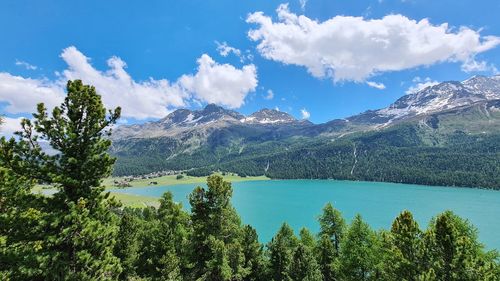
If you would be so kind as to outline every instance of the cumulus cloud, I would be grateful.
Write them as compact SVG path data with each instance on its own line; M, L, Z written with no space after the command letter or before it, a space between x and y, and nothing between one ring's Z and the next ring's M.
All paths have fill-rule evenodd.
M417 76L411 81L415 84L406 90L406 94L410 94L418 92L428 87L430 87L439 84L439 82L437 81L432 80L431 78L427 77L423 79Z
M230 108L237 108L243 105L247 94L254 91L258 84L256 67L252 64L246 65L239 69L229 64L220 64L214 61L210 56L203 54L198 60L198 66L197 73L193 75L183 75L179 80L179 85L194 96L196 98L208 103L214 103L226 106Z
M108 69L104 71L96 69L88 58L75 47L71 46L63 50L61 57L68 66L55 80L26 78L5 73L0 73L0 102L6 103L5 112L10 114L32 112L38 102L45 102L48 108L58 105L63 101L65 94L64 88L67 80L81 79L84 83L94 85L102 96L104 104L109 108L121 106L123 117L129 117L139 119L164 117L173 109L186 106L190 101L198 101L211 102L236 108L242 105L247 94L255 89L258 83L256 69L253 64L247 65L240 69L228 64L219 64L206 54L202 55L198 61L198 72L192 75L185 75L173 82L163 79L155 79L151 78L145 81L134 80L126 70L126 63L118 57L112 57L107 61Z
M302 119L309 119L310 117L310 113L304 108L302 109L301 110L301 115Z
M21 120L24 118L16 118L2 117L2 122L0 125L0 136L10 137L14 135L14 132L22 130L21 129L21 124L20 126Z
M73 46L63 50L61 57L68 65L68 69L64 70L62 79L67 80L81 79L84 83L94 85L98 91L102 95L103 101L107 107L114 107L121 106L124 117L131 117L139 119L144 119L149 117L158 118L165 116L170 112L169 108L185 106L185 99L189 97L179 86L164 79L156 80L152 78L148 80L139 82L132 79L130 75L125 71L126 63L117 57L111 57L107 62L109 69L106 71L100 71L96 69L90 64L90 60Z
M274 97L274 93L270 88L269 90L268 88L267 93L264 97L264 99L269 100L273 99Z
M33 112L36 108L36 104L43 101L49 109L61 103L65 96L63 88L57 83L44 79L38 79L26 78L19 76L15 76L4 72L0 74L0 102L8 103L4 109L6 113L11 113L13 114L27 112Z
M381 90L385 89L386 87L383 83L379 83L372 81L367 81L366 84L371 87Z
M291 64L305 67L315 78L332 78L335 82L344 80L361 82L378 73L401 70L443 62L465 62L473 60L476 54L492 49L500 44L500 37L492 36L481 36L479 32L466 27L453 30L447 24L433 25L426 18L419 21L410 19L402 15L388 15L380 19L365 19L361 17L337 16L322 22L311 19L303 15L297 15L289 11L287 4L281 4L277 10L278 20L276 21L262 12L251 13L246 22L256 24L257 28L249 30L248 36L252 40L258 42L257 49L263 57L286 64Z
M37 70L38 68L38 67L29 63L24 61L16 60L15 65L23 67L28 70Z

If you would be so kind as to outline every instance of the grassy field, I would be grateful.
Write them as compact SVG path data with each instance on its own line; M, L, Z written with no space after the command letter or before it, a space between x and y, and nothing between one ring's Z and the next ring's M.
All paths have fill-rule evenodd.
M176 179L176 175L169 175L151 179L141 179L130 181L131 187L140 188L150 186L160 186L182 184L194 184L199 183L201 184L206 182L206 177L197 177L185 176L181 179ZM123 203L124 206L137 207L154 206L158 206L158 199L159 198L127 194L116 192L111 192L111 196L114 196ZM233 175L225 175L224 179L231 182L265 180L270 179L264 176L254 177L241 177ZM103 183L106 189L117 189L117 187L112 185L115 180L121 181L121 178L107 178ZM157 185L150 185L148 184L153 181L157 182Z
M185 176L181 179L176 179L176 175L170 175L149 179L141 179L130 181L131 187L138 187L155 186L153 185L149 185L150 182L157 182L157 185L160 186L170 185L183 184L204 183L206 181L206 177L197 177ZM264 176L252 177L243 177L232 175L225 175L224 179L231 182L247 181L264 180L270 179ZM108 178L103 181L104 186L108 189L115 189L118 188L112 184L116 180L121 181L123 178Z
M181 184L194 184L199 183L201 184L206 182L206 177L197 177L185 176L181 179L176 179L176 175L170 175L149 179L140 179L131 181L130 183L132 188L138 188L152 186L161 186ZM117 192L111 192L110 195L121 201L124 206L135 207L158 206L158 198L128 194ZM231 182L249 181L264 180L268 180L268 178L264 176L254 177L241 177L233 175L225 175L224 179ZM103 181L106 190L115 189L119 188L113 185L115 180L121 181L124 178L108 178ZM43 185L38 185L33 188L33 192L37 193L46 192L50 193L54 189L49 186ZM157 182L157 185L149 185L151 181Z
M149 206L153 206L157 207L159 204L158 198L154 197L143 196L128 194L123 193L111 192L110 197L114 197L118 200L121 201L124 206L132 207L136 208L140 208Z

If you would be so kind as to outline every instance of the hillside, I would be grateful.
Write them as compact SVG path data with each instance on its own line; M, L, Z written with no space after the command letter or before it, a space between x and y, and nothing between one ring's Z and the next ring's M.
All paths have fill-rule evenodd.
M344 119L335 120L322 124L315 124L302 120L297 120L286 113L274 110L264 109L248 116L213 105L198 111L178 110L158 121L140 125L119 127L114 137L112 151L118 158L115 175L141 174L161 170L188 170L191 175L205 175L217 170L228 171L248 175L266 175L272 178L325 178L397 182L442 185L500 188L500 80L498 76L490 77L476 76L462 82L445 82L402 97L386 108L366 112Z

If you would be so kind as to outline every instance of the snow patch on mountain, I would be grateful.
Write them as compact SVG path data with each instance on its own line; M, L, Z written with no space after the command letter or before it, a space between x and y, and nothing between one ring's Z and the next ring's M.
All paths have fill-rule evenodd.
M241 122L246 123L272 124L291 123L295 123L299 121L289 114L275 109L269 109L265 108L265 109L260 110L241 120Z
M189 113L189 114L184 121L186 123L192 122L194 118L194 115L191 113Z
M429 87L417 92L408 94L402 97L388 107L375 111L376 116L388 118L389 123L395 120L401 119L406 117L413 116L451 109L481 101L500 99L500 76L491 77L479 76L475 76L461 82L451 81L445 82Z

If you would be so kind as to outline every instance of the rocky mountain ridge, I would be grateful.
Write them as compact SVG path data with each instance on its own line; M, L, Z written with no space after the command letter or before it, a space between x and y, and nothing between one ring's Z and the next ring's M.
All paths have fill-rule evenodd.
M414 93L406 94L387 107L377 110L371 110L343 119L338 119L322 124L314 124L307 120L298 120L288 113L272 109L265 108L246 116L233 110L226 109L211 103L201 110L177 109L161 120L138 125L121 126L114 131L113 139L171 137L191 131L206 132L233 126L254 127L270 126L275 127L294 127L300 134L313 135L325 133L351 131L356 128L365 130L370 128L375 129L388 126L414 117L452 109L492 100L500 99L500 76L475 76L462 82L454 81L443 82L426 88Z
M493 77L479 76L474 76L462 82L454 81L443 82L403 96L387 107L379 110L370 110L360 114L347 118L347 120L368 123L385 126L397 121L412 117L451 109L469 105L478 102L500 99L500 76L491 76Z
M313 125L307 120L298 120L288 113L272 109L265 108L246 116L235 111L227 109L214 104L208 104L206 107L200 110L178 109L168 115L164 118L159 120L142 124L120 126L114 132L113 139L134 138L148 138L173 136L194 130L203 131L209 131L232 126L252 126L267 127L272 126L276 127L285 126L294 126L299 127Z

